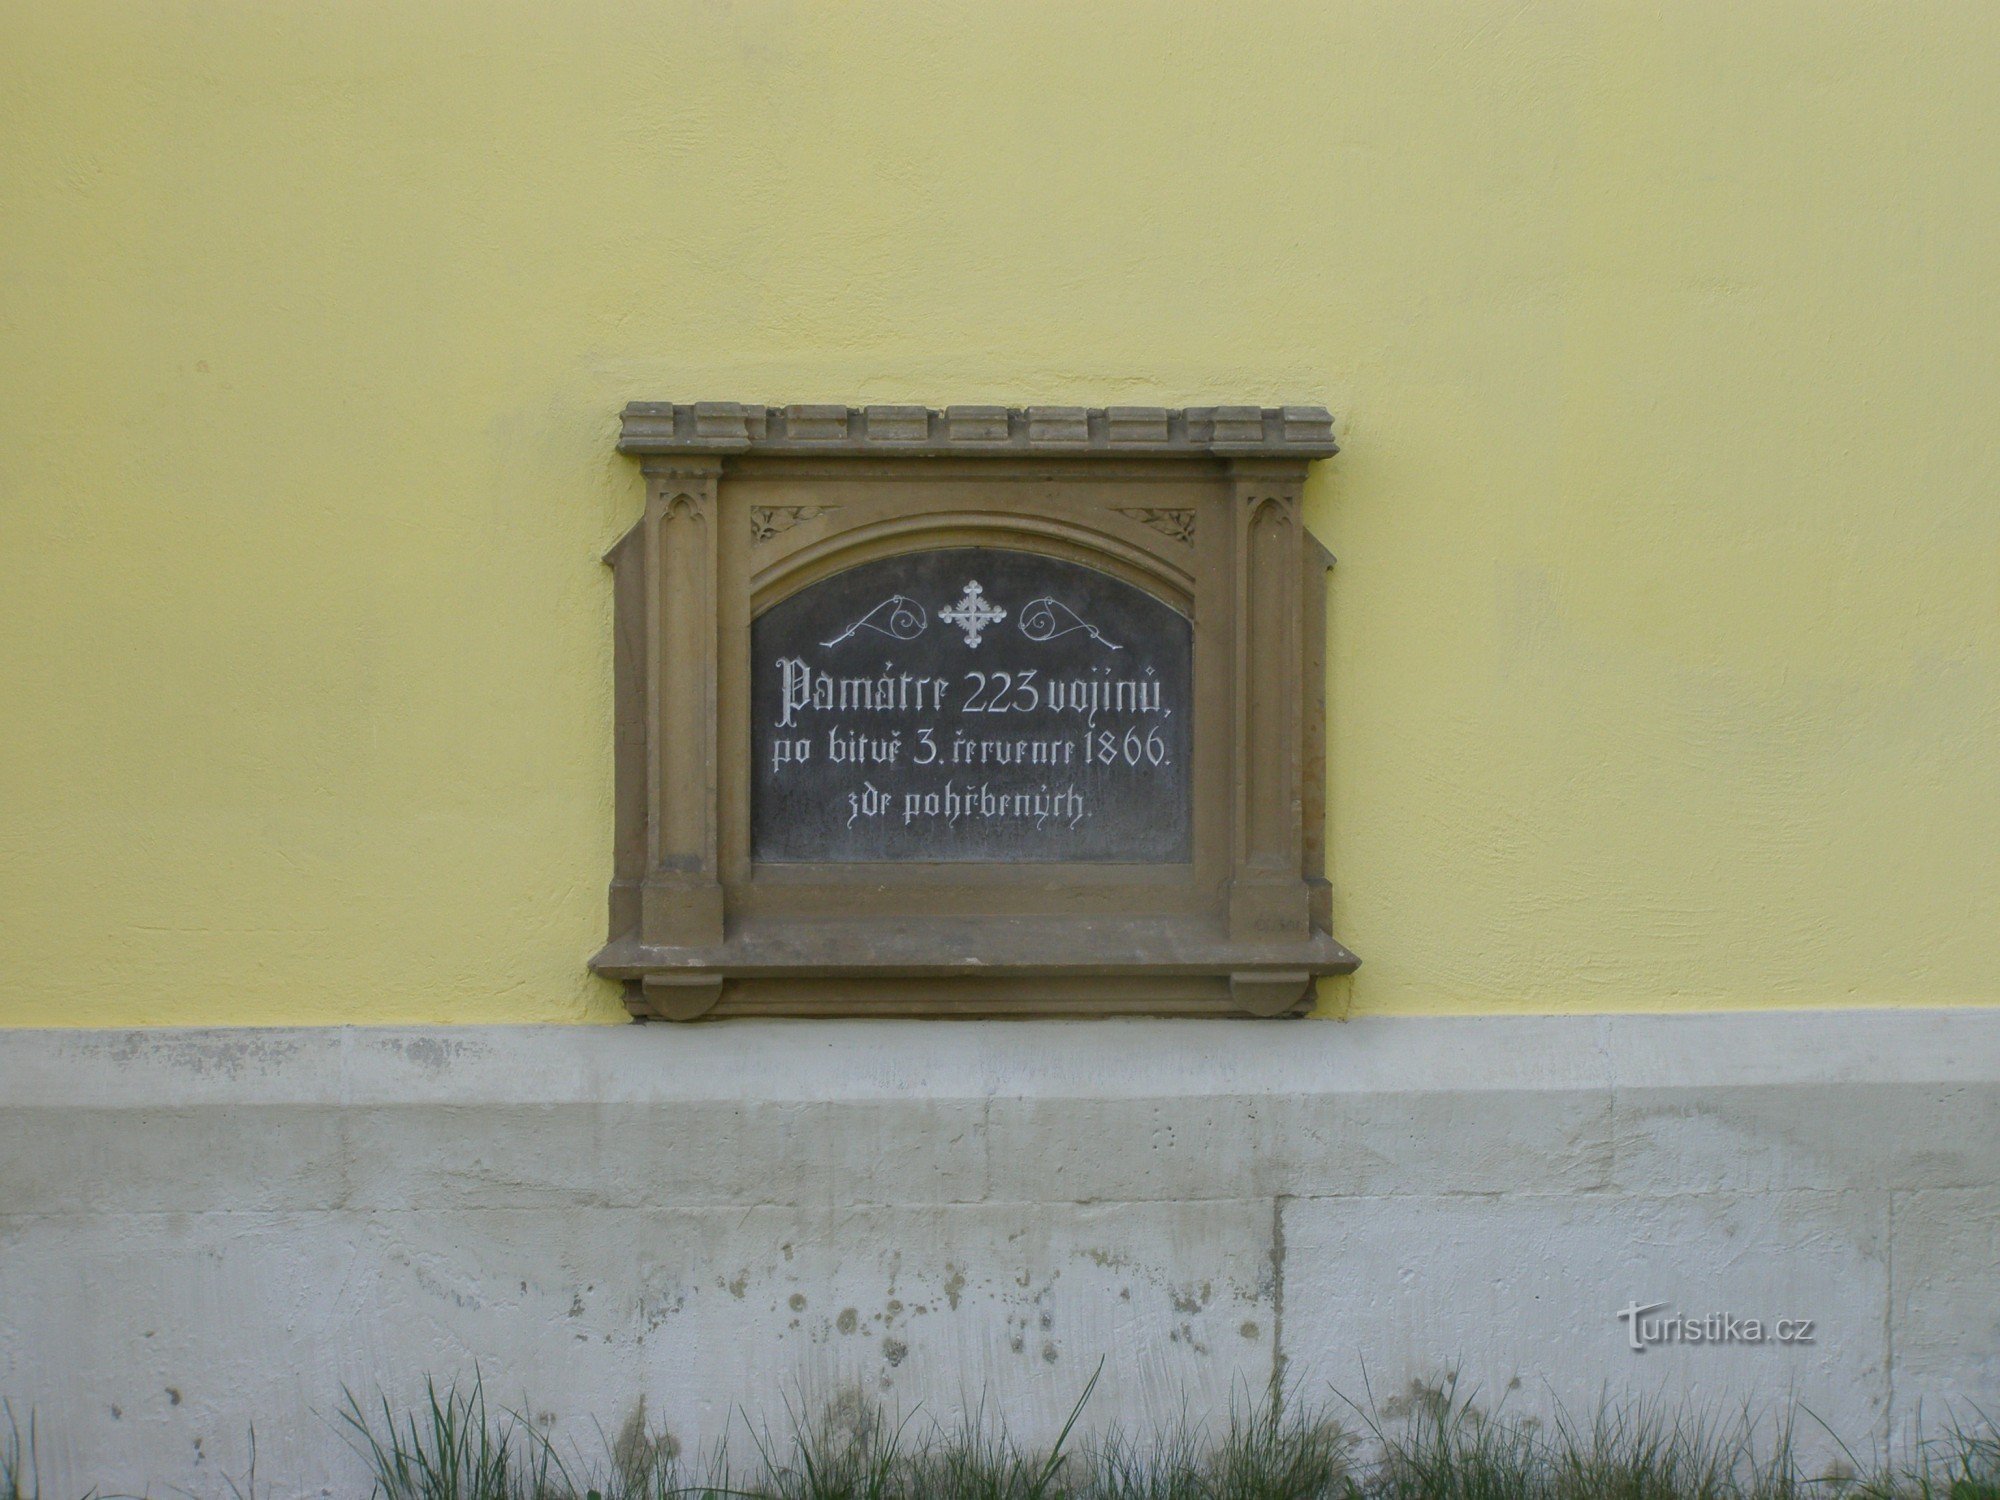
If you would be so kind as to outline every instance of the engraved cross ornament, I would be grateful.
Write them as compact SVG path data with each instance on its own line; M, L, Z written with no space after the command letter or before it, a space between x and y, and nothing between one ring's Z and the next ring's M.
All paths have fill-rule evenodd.
M939 611L939 617L964 631L967 646L976 648L980 645L983 631L1005 619L1008 612L1005 608L994 605L984 599L982 586L976 581L968 581L964 593L956 605Z

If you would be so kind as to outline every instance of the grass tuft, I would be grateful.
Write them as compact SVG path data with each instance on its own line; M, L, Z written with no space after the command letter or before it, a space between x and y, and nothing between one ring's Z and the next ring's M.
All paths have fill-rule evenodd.
M1983 1411L1922 1441L1902 1460L1864 1465L1850 1452L1829 1471L1807 1474L1788 1415L1767 1423L1748 1410L1731 1419L1659 1403L1604 1404L1587 1421L1514 1417L1449 1376L1383 1401L1345 1402L1352 1428L1296 1397L1234 1406L1216 1432L1184 1420L1137 1437L1117 1429L1085 1441L1078 1429L1103 1367L1100 1363L1047 1448L1024 1448L977 1410L955 1430L919 1427L915 1414L895 1421L859 1392L793 1410L783 1437L752 1428L753 1460L735 1467L726 1448L690 1459L666 1430L647 1427L643 1403L596 1459L563 1455L519 1413L490 1408L477 1374L467 1388L427 1381L422 1405L401 1414L380 1396L367 1408L348 1391L339 1419L372 1476L372 1500L2000 1500L2000 1431ZM41 1500L37 1427L0 1404L0 1500ZM254 1431L249 1481L216 1500L257 1500Z
M490 1414L482 1381L476 1372L470 1389L462 1393L455 1382L441 1393L433 1379L426 1379L425 1409L406 1414L400 1426L385 1397L380 1399L381 1429L350 1391L344 1390L340 1417L349 1432L351 1446L372 1466L376 1495L386 1500L572 1500L578 1492L551 1444L528 1423L512 1413Z
M5 1440L0 1443L0 1500L40 1500L37 1432L34 1414L30 1412L25 1446L18 1419L10 1403L0 1403L0 1417L4 1417L7 1429Z

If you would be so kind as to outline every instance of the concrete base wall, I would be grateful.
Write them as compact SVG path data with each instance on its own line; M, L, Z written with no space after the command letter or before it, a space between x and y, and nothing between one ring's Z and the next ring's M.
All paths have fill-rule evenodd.
M694 1027L0 1033L0 1396L40 1416L44 1490L216 1491L244 1468L254 1418L261 1479L283 1493L351 1492L361 1472L336 1423L342 1387L409 1400L427 1375L483 1374L490 1393L594 1454L637 1406L690 1444L847 1389L946 1419L981 1399L1027 1439L1049 1435L1102 1358L1095 1424L1210 1414L1283 1381L1308 1396L1394 1394L1452 1368L1515 1411L1591 1410L1600 1394L1662 1393L1715 1405L1798 1397L1864 1454L1956 1401L2000 1411L2000 1010L1282 1023L736 1023ZM1814 1320L1813 1343L1630 1348L1618 1308L1656 1301L1669 1313Z

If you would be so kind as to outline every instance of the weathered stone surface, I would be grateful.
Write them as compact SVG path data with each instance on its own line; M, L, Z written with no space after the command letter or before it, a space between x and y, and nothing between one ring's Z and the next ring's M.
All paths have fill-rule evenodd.
M250 1425L255 1422L258 1470L286 1494L366 1494L364 1471L337 1433L341 1386L379 1366L399 1398L412 1392L400 1369L406 1359L444 1358L440 1368L460 1369L466 1350L436 1351L373 1319L356 1321L357 1293L374 1275L365 1218L337 1213L99 1213L45 1217L0 1215L0 1390L19 1412L36 1414L41 1493L171 1494L174 1484L193 1494L227 1493L223 1477L247 1478ZM200 1163L190 1160L179 1178L190 1206L203 1196Z
M995 1195L1088 1201L1109 1197L1172 1199L1215 1191L1221 1160L1233 1161L1243 1191L1266 1195L1542 1191L1588 1191L1608 1182L1610 1105L1603 1093L1532 1095L1472 1090L1460 1093L1319 1092L1103 1099L1037 1097L993 1100L986 1127ZM1101 1143L1138 1135L1145 1149L1106 1152Z
M4 1108L5 1128L0 1137L0 1210L8 1214L85 1214L186 1211L194 1187L204 1208L236 1210L315 1209L346 1202L349 1118L334 1104L222 1107L210 1104L179 1107Z
M1047 1441L1103 1359L1092 1421L1219 1409L1268 1378L1273 1330L1266 1202L871 1208L416 1210L294 1215L182 1214L0 1221L7 1314L0 1328L0 1387L42 1411L54 1474L140 1492L176 1483L202 1494L229 1465L242 1476L248 1420L257 1421L260 1476L291 1491L365 1489L335 1424L342 1386L403 1404L421 1400L424 1372L468 1379L477 1364L495 1406L534 1412L565 1450L600 1455L597 1421L614 1429L638 1399L685 1444L749 1443L740 1409L784 1432L787 1402L809 1412L848 1392L951 1427L983 1401L1026 1441ZM31 1267L35 1296L11 1296Z
M1518 1410L1588 1412L1601 1390L1706 1404L1799 1397L1852 1443L1908 1438L1917 1411L2000 1407L2000 1155L1989 1148L2000 1091L2000 1011L1323 1023L729 1023L697 1028L487 1028L302 1032L0 1033L0 1396L41 1413L46 1487L214 1491L257 1422L260 1479L302 1491L352 1486L356 1472L330 1418L343 1386L410 1399L424 1378L484 1372L496 1400L532 1408L587 1450L639 1400L687 1442L718 1437L738 1402L782 1427L784 1397L858 1390L945 1418L982 1395L1026 1434L1046 1434L1103 1355L1094 1421L1212 1413L1279 1376L1321 1395L1367 1382L1385 1398L1449 1369ZM1681 1313L1814 1318L1814 1344L1627 1349L1618 1308L1657 1299Z
M1890 1383L1894 1396L1895 1440L1912 1440L1920 1411L1932 1429L1948 1414L1972 1425L1981 1414L2000 1419L2000 1183L1965 1189L1924 1189L1894 1195L1891 1206L1892 1294L1887 1321Z
M640 1104L542 1104L480 1110L477 1132L468 1132L468 1107L413 1104L355 1114L349 1121L351 1204L358 1208L429 1208L644 1207L664 1201L680 1206L831 1206L901 1203L945 1204L980 1201L987 1196L984 1106L976 1101L913 1101L901 1106L840 1101L701 1101L663 1110Z
M1887 1193L1643 1196L1611 1194L1299 1199L1284 1207L1283 1345L1289 1375L1362 1401L1364 1387L1386 1400L1453 1369L1484 1408L1500 1403L1517 1414L1589 1420L1602 1393L1649 1397L1725 1416L1798 1398L1850 1442L1883 1435L1890 1396L1882 1325L1889 1287ZM1634 1352L1620 1309L1659 1303L1653 1317L1728 1315L1765 1324L1762 1343L1667 1344ZM1777 1319L1814 1319L1814 1343L1779 1345L1769 1327ZM1818 1429L1799 1438L1816 1453L1827 1448Z

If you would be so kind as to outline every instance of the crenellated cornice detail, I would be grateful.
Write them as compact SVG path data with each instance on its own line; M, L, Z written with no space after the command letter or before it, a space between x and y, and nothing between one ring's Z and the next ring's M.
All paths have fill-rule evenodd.
M1336 452L1331 415L1325 407L1228 405L1171 409L1162 407L952 406L936 409L920 406L759 405L730 402L633 402L622 413L618 450L637 455L703 455L756 454L1005 457L1028 453L1092 456L1179 456L1325 458Z

